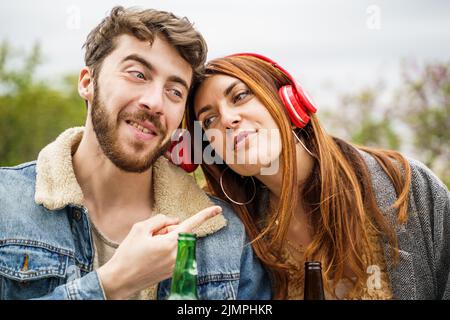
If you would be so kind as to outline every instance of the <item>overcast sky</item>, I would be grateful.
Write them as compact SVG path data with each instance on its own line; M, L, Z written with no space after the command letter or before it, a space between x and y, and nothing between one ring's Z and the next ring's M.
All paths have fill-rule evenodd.
M190 19L206 39L209 46L209 59L235 52L249 51L258 52L273 58L292 73L315 99L318 105L329 105L339 92L352 92L361 87L370 85L381 78L392 88L398 81L398 68L403 58L420 62L450 61L450 1L443 0L425 1L388 0L382 1L348 0L307 1L281 0L272 1L258 0L254 1L234 0L221 1L205 0L184 1L178 0L156 1L28 0L16 0L0 3L0 40L7 40L16 47L27 49L38 40L41 44L45 60L39 71L40 76L51 78L69 72L78 72L83 65L83 52L81 48L88 33L110 10L114 5L133 6L162 9Z

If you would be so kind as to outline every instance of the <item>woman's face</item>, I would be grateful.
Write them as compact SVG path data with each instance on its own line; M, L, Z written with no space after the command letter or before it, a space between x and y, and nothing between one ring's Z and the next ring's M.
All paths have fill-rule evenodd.
M264 174L265 171L276 163L281 153L281 139L278 127L267 109L241 80L225 75L215 75L206 79L201 85L195 96L194 105L195 116L200 122L212 147L218 156L234 171L241 175L247 176Z

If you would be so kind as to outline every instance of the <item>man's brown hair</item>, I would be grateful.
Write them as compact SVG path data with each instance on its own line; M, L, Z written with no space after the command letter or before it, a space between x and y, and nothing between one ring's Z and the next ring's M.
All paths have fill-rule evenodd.
M146 40L152 44L156 36L160 36L175 48L179 53L193 68L193 81L197 78L206 60L207 52L207 46L205 41L201 34L194 29L193 25L186 17L180 18L169 12L155 10L153 9L140 10L133 8L124 8L121 6L116 6L111 11L110 15L106 18L90 32L84 45L82 47L86 49L85 58L85 64L90 68L96 81L103 61L115 48L115 38L123 34L130 34L143 41Z

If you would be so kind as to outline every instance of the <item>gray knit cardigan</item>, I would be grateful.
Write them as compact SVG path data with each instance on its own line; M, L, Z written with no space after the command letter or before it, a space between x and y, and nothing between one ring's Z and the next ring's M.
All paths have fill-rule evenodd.
M411 188L409 196L409 202L408 219L406 224L396 225L397 211L391 208L396 199L396 193L392 183L373 157L366 153L362 154L372 176L372 182L378 205L386 215L389 221L395 225L400 252L400 261L395 266L389 258L389 245L385 242L384 247L388 271L395 299L450 299L450 194L446 186L423 164L418 161L409 159L411 170Z

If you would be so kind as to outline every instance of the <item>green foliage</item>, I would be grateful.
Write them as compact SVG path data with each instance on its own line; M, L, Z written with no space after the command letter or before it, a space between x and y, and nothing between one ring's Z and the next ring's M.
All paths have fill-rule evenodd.
M342 96L339 105L331 111L324 112L322 116L322 122L327 123L334 134L349 140L356 144L382 148L398 150L425 163L432 170L450 187L450 129L450 66L446 64L430 64L422 66L404 64L402 72L402 84L391 92L386 92L382 84L378 84L371 88L367 88L359 92L349 94Z
M41 57L39 46L35 45L29 54L14 53L6 42L0 44L0 166L8 166L36 159L39 151L46 145L53 140L64 130L69 127L83 125L85 120L85 107L83 102L76 91L76 76L66 76L61 82L66 86L59 90L48 81L35 79L36 67L41 63ZM18 66L13 59L13 55L24 61Z
M399 150L423 162L433 170L446 184L450 187L450 171L449 167L450 153L449 143L450 137L450 69L448 64L429 64L424 66L404 65L401 85L393 92L387 92L382 83L342 96L339 105L327 112L320 111L321 122L331 129L332 133L357 144ZM36 45L26 54L13 49L5 42L0 45L0 166L9 166L36 159L39 151L67 128L84 124L86 113L84 102L77 94L77 75L69 75L55 82L35 79L36 69L41 63L40 45ZM200 185L204 186L204 178L200 169L192 174Z
M404 69L404 88L400 92L398 99L399 110L403 113L405 121L409 126L412 138L411 143L419 158L428 166L450 187L450 132L449 128L450 124L450 64L438 64L436 63L427 65L421 68L416 66L409 67Z
M372 88L366 88L357 93L347 94L341 97L339 106L332 111L324 112L323 118L336 134L336 135L347 139L356 144L377 147L381 146L391 149L400 149L400 140L394 128L395 126L393 117L390 114L390 110L381 108L379 91L380 92L384 89L381 83Z

